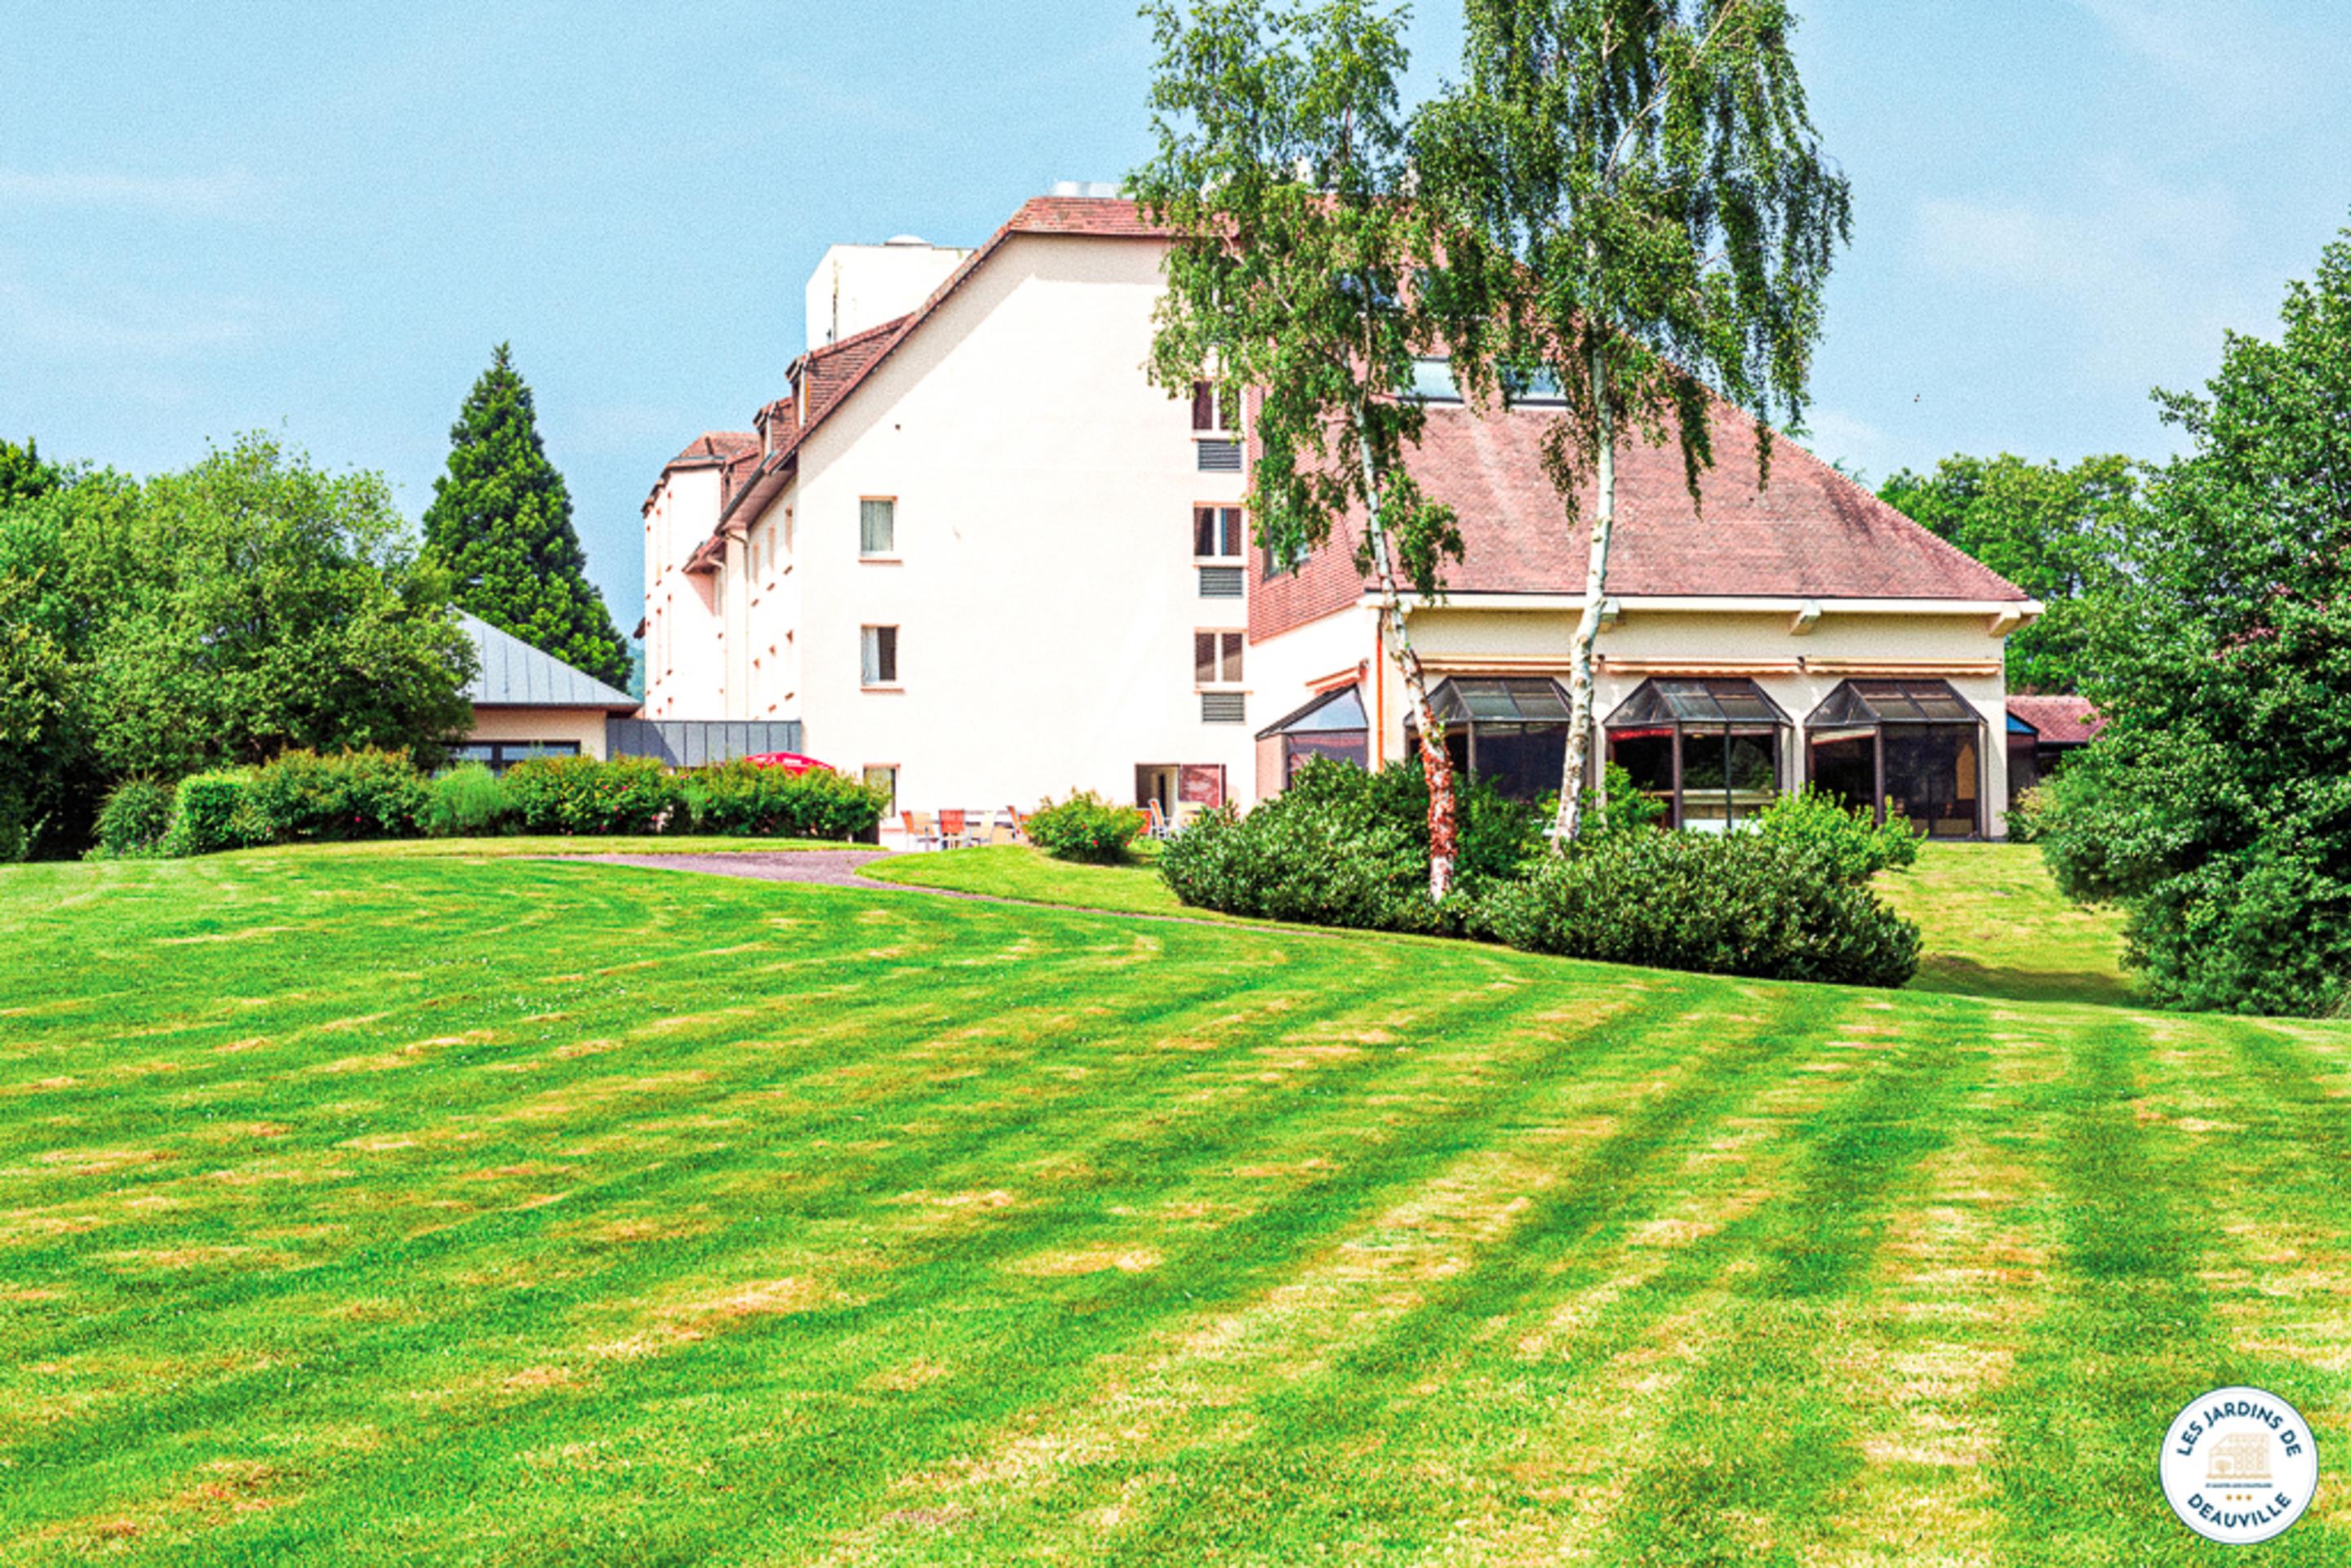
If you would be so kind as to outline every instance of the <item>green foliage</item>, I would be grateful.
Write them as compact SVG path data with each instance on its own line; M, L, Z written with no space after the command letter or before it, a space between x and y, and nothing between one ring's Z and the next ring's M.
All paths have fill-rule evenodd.
M568 488L546 455L537 428L532 393L512 363L509 346L499 344L491 365L475 382L451 433L451 457L423 519L428 555L452 577L456 603L489 623L617 688L631 679L631 656L601 597L586 577L586 559L573 523Z
M36 442L29 438L21 446L0 439L0 508L38 497L60 487L70 476L67 469L39 458Z
M1761 476L1769 482L1772 423L1801 425L1828 274L1851 224L1848 184L1820 150L1792 55L1794 12L1789 0L1467 0L1464 80L1422 113L1415 136L1417 207L1442 215L1444 264L1427 281L1449 319L1478 324L1450 340L1455 377L1471 401L1484 406L1540 378L1562 402L1543 437L1544 464L1567 515L1577 514L1584 484L1596 491L1584 607L1571 645L1571 734L1589 732L1593 648L1601 625L1614 511L1614 452L1627 440L1678 444L1693 504L1700 502L1700 472L1714 462L1712 402L1716 393L1751 411L1760 423ZM1560 841L1578 836L1587 747L1567 748Z
M110 792L98 814L96 825L97 851L104 856L119 858L158 851L170 826L174 797L173 787L152 779L134 779L124 781Z
M1425 776L1416 763L1399 760L1376 773L1316 758L1302 766L1285 790L1242 816L1228 811L1203 817L1163 847L1158 866L1169 888L1186 904L1241 915L1355 928L1459 934L1471 929L1474 902L1480 893L1521 871L1541 852L1541 820L1532 807L1505 800L1481 780L1460 790L1459 875L1453 898L1433 905L1425 892L1428 850Z
M1584 835L1632 833L1659 830L1670 820L1671 809L1669 802L1641 791L1623 765L1608 761L1604 768L1604 794L1596 790L1586 795L1583 816ZM1548 821L1556 818L1556 795L1543 801L1542 816Z
M1546 858L1525 880L1501 888L1488 900L1484 918L1492 936L1520 949L1607 962L1759 977L1898 988L1915 975L1921 946L1919 929L1884 906L1831 846L1763 833L1654 833L1610 835L1580 842L1564 855Z
M2290 286L2278 342L2232 336L2206 397L2165 393L2166 413L2193 444L2147 484L2126 571L2093 601L2085 689L2105 719L2097 739L2048 784L2039 819L2043 850L2068 893L2125 904L2130 962L2145 971L2148 992L2165 1004L2200 1009L2324 1014L2351 1004L2351 232L2327 247L2314 279Z
M499 778L485 766L474 762L449 770L428 781L426 799L417 817L417 825L428 836L435 838L482 837L496 835L505 831L513 813L510 800Z
M247 802L250 770L234 769L195 774L181 779L176 787L170 822L162 844L163 853L174 856L195 856L249 847L265 841Z
M0 502L0 822L42 823L44 846L63 850L86 843L97 806L115 782L138 776L175 779L206 768L262 761L289 748L406 747L429 758L471 723L463 691L473 655L449 613L445 579L422 565L381 477L324 473L264 438L248 436L184 472L135 483L112 474L73 474L32 497Z
M509 768L502 780L512 807L517 831L563 836L638 834L667 831L684 824L687 805L683 783L656 760L639 757L601 760L584 756L530 758Z
M429 793L405 751L363 749L324 756L306 750L288 751L250 772L246 799L256 841L272 843L356 841L414 836Z
M1048 800L1027 821L1027 835L1031 841L1057 859L1109 865L1123 861L1145 825L1145 814L1135 809L1113 805L1092 791L1081 789L1059 803Z
M709 834L769 836L844 842L863 839L876 828L889 803L886 793L828 768L818 768L796 776L782 769L741 761L695 770L684 776L684 787L695 831Z
M1847 881L1864 884L1880 872L1914 865L1922 836L1906 821L1895 817L1879 826L1871 812L1849 808L1840 800L1808 784L1799 791L1777 797L1762 812L1755 831L1768 840L1815 847L1823 853Z
M2047 605L2046 614L2010 638L2007 650L2008 685L2017 692L2071 693L2081 687L2095 593L2116 581L2130 555L2143 467L2119 455L2092 456L2069 468L2002 455L1989 460L1959 455L1943 460L1929 476L1901 470L1881 487L1879 496L1905 514L2005 577Z

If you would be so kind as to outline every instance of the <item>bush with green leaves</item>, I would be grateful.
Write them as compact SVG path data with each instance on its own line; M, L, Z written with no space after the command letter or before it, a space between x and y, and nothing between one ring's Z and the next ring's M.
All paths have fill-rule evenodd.
M1798 791L1779 796L1763 810L1753 830L1771 841L1813 845L1828 855L1847 881L1865 883L1882 871L1910 867L1917 860L1921 835L1904 820L1891 817L1882 826L1875 821L1874 813L1848 807L1839 799L1808 784Z
M152 853L159 849L170 826L175 789L171 785L147 777L126 780L109 794L99 813L96 824L97 852L104 857L116 858Z
M684 787L695 831L711 834L783 837L840 842L862 841L872 832L890 806L887 793L829 768L817 768L799 774L744 760L695 770L684 776Z
M584 757L534 758L514 765L502 778L517 829L524 833L566 836L631 835L653 833L684 825L687 807L682 782L656 759L639 758L600 759Z
M1356 928L1462 934L1473 929L1476 899L1541 854L1543 818L1535 805L1505 800L1483 780L1457 788L1459 857L1454 894L1440 907L1428 900L1426 778L1416 761L1399 761L1375 773L1325 758L1309 759L1286 789L1243 816L1228 810L1207 814L1167 843L1159 859L1161 876L1182 903L1247 916Z
M170 821L161 848L167 856L195 856L249 847L264 841L248 800L250 770L235 769L199 773L182 779L176 787Z
M1057 859L1091 863L1110 864L1125 860L1131 844L1145 827L1145 813L1133 808L1114 806L1092 790L1079 790L1059 804L1048 799L1027 821L1029 840Z
M426 798L418 814L418 825L430 838L492 837L506 831L512 815L511 802L500 779L483 764L470 763L448 770L428 782Z
M1921 933L1879 901L1834 845L1761 833L1652 832L1607 836L1580 842L1565 855L1546 857L1521 881L1495 891L1485 903L1482 918L1488 934L1521 950L1628 965L1758 977L1898 988L1916 974Z
M405 751L362 748L325 755L303 749L289 750L251 771L246 797L259 841L287 843L396 839L414 836L428 789Z

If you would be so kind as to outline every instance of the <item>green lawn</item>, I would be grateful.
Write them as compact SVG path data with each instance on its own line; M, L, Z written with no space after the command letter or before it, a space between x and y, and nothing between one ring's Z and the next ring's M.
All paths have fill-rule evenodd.
M2335 1563L2351 1552L2340 1477L2281 1542L2241 1557L2199 1544L2172 1521L2152 1481L2164 1423L2192 1395L2241 1380L2293 1398L2332 1454L2351 1453L2350 1027L2160 1017L2114 1006L1791 987L1578 966L1463 945L1189 924L504 858L278 853L0 873L0 1561L596 1563L1521 1561L1646 1563ZM1996 928L1971 951L1987 971L2049 972Z
M2060 896L2038 851L2022 845L1937 844L1922 845L1917 866L1880 878L1879 888L1896 907L1922 926L1927 948L1914 989L2017 999L2128 1003L2133 992L2119 966L2121 920L2118 912L2074 907ZM1150 845L1134 864L1100 868L1057 862L1028 847L998 847L905 856L870 865L863 874L892 883L981 893L1027 901L1132 913L1222 918L1182 907L1149 864Z

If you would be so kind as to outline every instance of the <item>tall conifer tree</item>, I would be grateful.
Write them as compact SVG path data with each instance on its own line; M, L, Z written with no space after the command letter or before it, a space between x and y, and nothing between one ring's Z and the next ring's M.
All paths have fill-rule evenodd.
M574 528L567 486L549 460L536 426L532 393L513 365L508 344L495 350L493 363L475 382L454 427L447 473L434 483L434 500L423 517L427 551L454 578L455 603L495 626L615 687L625 685L631 669L628 650L600 595L585 576L585 555Z

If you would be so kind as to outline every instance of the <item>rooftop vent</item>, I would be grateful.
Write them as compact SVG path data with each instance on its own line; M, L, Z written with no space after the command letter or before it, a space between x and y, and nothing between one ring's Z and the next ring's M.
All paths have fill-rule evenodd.
M928 246L928 242L920 236L908 234L903 234L890 237L884 244L893 246L925 247Z
M1118 198L1122 191L1117 182L1057 181L1050 193L1054 197L1064 198L1107 200Z

